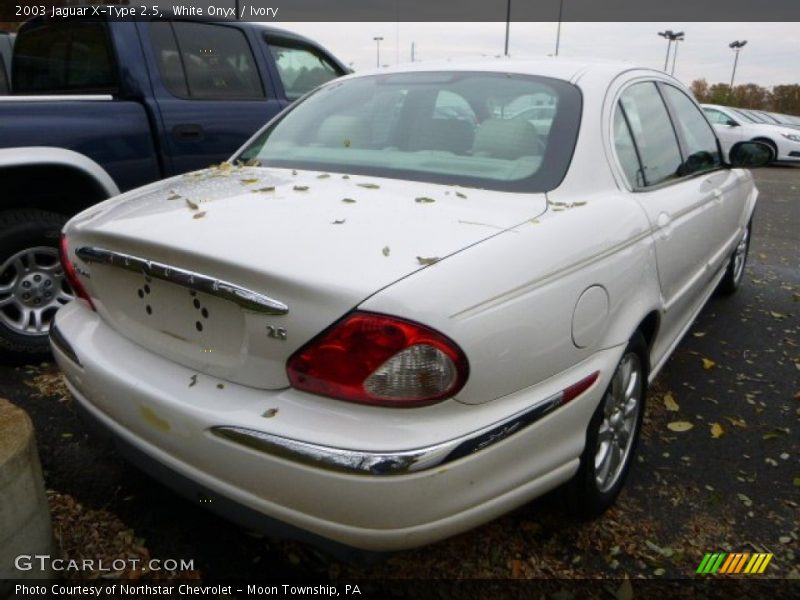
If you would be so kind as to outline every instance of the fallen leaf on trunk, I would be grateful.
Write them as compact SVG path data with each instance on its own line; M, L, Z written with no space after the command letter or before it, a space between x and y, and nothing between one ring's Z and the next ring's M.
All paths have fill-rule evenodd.
M723 427L718 423L715 422L710 425L710 431L712 438L717 439L724 435L725 432Z
M687 421L673 421L675 422L670 422L667 426L668 429L674 432L685 432L693 428L694 426L693 424Z

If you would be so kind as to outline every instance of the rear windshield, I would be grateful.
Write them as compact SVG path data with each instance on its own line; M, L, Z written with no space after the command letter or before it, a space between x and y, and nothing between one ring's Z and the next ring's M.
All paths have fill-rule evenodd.
M237 158L243 160L257 159L265 166L300 168L418 180L510 191L543 192L555 188L564 176L571 157L579 127L581 100L579 89L564 81L531 76L465 72L427 72L377 75L336 82L313 92L277 121L272 123Z

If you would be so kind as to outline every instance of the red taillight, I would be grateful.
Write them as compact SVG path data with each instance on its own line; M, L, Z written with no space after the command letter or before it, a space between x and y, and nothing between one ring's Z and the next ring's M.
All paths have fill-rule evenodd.
M68 282L76 296L86 301L91 309L95 311L95 307L89 295L78 278L72 261L69 259L67 239L62 233L60 244L60 258L61 264Z
M468 363L465 355L453 341L427 327L413 322L374 313L354 312L314 339L294 354L287 363L287 371L292 386L300 390L344 400L368 404L397 407L414 407L433 403L455 395L465 384L468 374Z

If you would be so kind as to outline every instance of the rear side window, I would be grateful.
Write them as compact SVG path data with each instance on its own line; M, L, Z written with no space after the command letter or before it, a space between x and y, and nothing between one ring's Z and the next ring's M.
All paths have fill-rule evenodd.
M176 96L194 99L258 99L266 97L252 51L244 34L235 28L211 24L187 22L153 22L151 26L151 39L162 79L168 90Z
M277 68L287 99L294 100L321 85L343 74L339 68L333 65L323 54L312 48L303 45L273 40L268 40L269 47L276 64Z
M685 157L682 172L682 176L717 168L722 165L716 137L713 130L704 117L700 109L691 101L687 95L674 86L664 84L661 88L667 101L671 106L675 122L684 146Z
M622 110L631 132L640 159L642 172L641 179L646 187L660 184L681 176L682 159L677 138L664 102L654 82L644 82L631 85L621 96L618 110ZM631 184L636 186L637 180L632 180Z
M117 68L106 26L103 22L74 21L68 20L61 22L48 22L22 29L16 40L13 58L12 70L16 93L27 94L111 93L118 90Z

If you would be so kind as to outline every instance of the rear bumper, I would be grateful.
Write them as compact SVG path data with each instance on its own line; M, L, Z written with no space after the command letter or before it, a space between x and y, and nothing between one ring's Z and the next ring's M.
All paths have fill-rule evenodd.
M565 373L525 391L478 406L466 406L452 401L420 409L400 410L357 406L314 397L291 390L264 391L201 376L190 386L196 372L159 357L123 338L77 301L58 312L55 325L61 338L52 348L81 409L111 433L126 455L171 487L231 519L274 536L305 539L323 545L321 538L364 550L389 551L431 543L484 523L566 482L577 469L587 425L622 349L605 350ZM597 369L601 374L595 384L572 402L523 427L447 464L426 465L424 469L388 475L331 469L329 465L313 465L216 435L212 430L219 427L242 428L304 443L375 456L434 448L504 422ZM74 359L64 347L73 347Z

